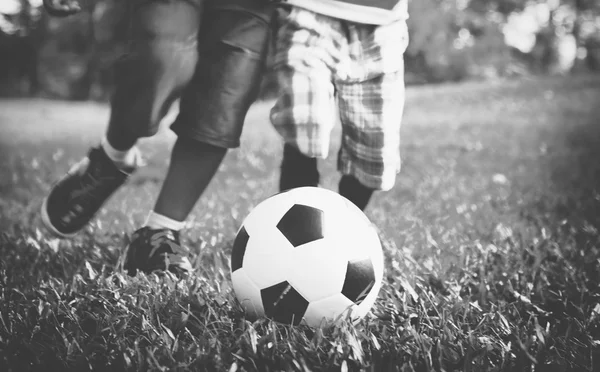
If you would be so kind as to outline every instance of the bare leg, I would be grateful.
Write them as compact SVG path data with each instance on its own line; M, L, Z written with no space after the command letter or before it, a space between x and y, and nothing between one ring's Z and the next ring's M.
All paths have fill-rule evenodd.
M173 148L170 166L154 209L156 213L177 221L184 221L188 216L217 171L227 152L226 148L218 147L190 139L178 138Z

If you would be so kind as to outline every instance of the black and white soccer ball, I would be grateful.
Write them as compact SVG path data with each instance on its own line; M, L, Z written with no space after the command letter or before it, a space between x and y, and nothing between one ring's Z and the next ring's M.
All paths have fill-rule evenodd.
M317 327L328 324L339 317L349 316L353 320L360 320L371 310L380 290L383 274L383 254L378 234L373 225L361 210L348 200L337 193L323 188L302 187L274 195L257 205L244 220L234 242L231 259L232 281L235 294L245 311L252 317L267 317L281 323Z

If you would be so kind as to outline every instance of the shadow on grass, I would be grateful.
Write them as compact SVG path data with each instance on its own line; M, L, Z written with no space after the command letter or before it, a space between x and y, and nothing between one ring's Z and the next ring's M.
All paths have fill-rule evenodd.
M69 241L61 241L25 231L12 231L10 235L6 233L0 234L0 282L1 287L26 290L47 280L59 280L67 283L72 281L76 275L90 276L100 272L112 272L116 266L122 251L121 246L124 239L120 237L113 237L100 239L92 234L84 234L76 239ZM112 239L111 243L106 239Z

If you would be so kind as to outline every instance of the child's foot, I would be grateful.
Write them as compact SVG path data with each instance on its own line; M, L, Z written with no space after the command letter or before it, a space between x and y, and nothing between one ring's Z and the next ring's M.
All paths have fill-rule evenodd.
M132 276L136 275L138 270L146 273L150 273L156 270L161 271L169 271L177 275L192 272L192 266L187 256L189 252L180 245L179 232L168 229L152 229L148 227L143 227L135 232L129 245L125 262L124 269Z
M107 155L102 148L98 147L90 150L88 156L72 167L66 175L54 185L42 205L41 214L43 223L53 234L63 238L71 237L87 225L104 203L126 180L136 167L119 169Z

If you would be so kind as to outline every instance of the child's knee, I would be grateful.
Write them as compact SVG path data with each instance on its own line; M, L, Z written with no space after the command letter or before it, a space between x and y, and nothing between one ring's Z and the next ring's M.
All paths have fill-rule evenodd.
M273 126L285 142L292 145L296 148L304 155L313 158L326 158L329 152L331 133L336 121L333 105L317 107L296 102L292 105L289 104L290 100L286 99L280 99L276 104L271 111L270 119Z
M364 186L379 191L387 191L391 189L395 186L396 179L401 167L401 162L399 154L384 156L373 156L365 157L342 148L339 155L338 162L338 169L342 174L353 176Z
M130 127L131 131L142 137L151 136L157 133L161 121L168 111L171 105L179 96L184 87L192 78L197 60L196 51L183 50L177 51L165 41L150 41L143 43L139 43L123 58L115 66L116 85L112 100L112 120L118 124Z
M390 172L392 171L378 175L374 175L364 172L356 172L354 175L361 184L365 187L371 189L375 191L388 191L392 189L395 185L397 175L396 171Z

